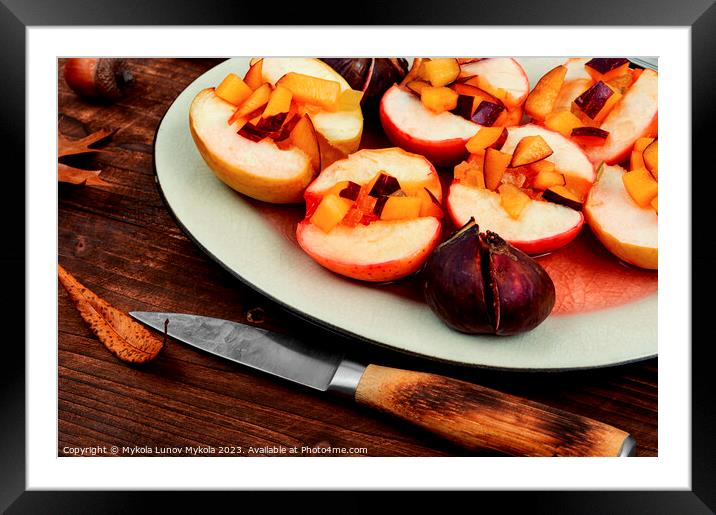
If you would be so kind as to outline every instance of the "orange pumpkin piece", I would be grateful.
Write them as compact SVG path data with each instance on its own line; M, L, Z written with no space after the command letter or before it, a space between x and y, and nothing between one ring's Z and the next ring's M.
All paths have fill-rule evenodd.
M244 82L253 90L255 90L261 86L264 82L262 76L262 69L263 59L260 59L251 65L244 78Z
M647 137L643 137L637 139L634 145L633 150L637 151L642 152L646 149L647 146L653 142L655 138Z
M614 107L621 99L623 95L617 91L613 90L613 94L607 99L604 105L600 111L595 116L593 120L597 123L601 123L611 111Z
M524 107L524 111L535 120L542 122L549 113L553 110L567 72L567 66L561 65L551 70L541 78L527 98Z
M338 82L319 78L295 72L289 72L279 79L276 86L282 86L291 91L296 101L319 106L330 111L334 111L338 109L338 100L342 91Z
M487 148L494 148L499 150L506 140L508 135L507 130L503 127L483 127L467 142L466 147L470 153L476 153L484 151Z
M427 188L424 187L418 191L417 196L421 201L421 205L419 215L421 217L432 216L439 219L443 217L443 211L439 201L437 199Z
M323 198L314 212L310 219L311 223L315 225L325 232L328 232L341 222L351 208L353 203L334 194L326 194Z
M419 197L407 197L392 196L387 198L380 214L380 220L395 220L412 219L417 218L420 214L422 202Z
M239 77L233 73L229 73L215 90L215 94L226 101L237 106L249 97L253 90Z
M650 203L651 207L657 212L658 215L658 195L654 197Z
M532 186L537 189L545 190L555 186L563 186L565 183L565 177L560 173L555 171L553 165L551 170L547 168L537 173L533 181Z
M281 86L277 86L271 93L267 106L262 114L262 118L267 118L282 113L288 113L291 106L292 95L291 91Z
M407 83L406 86L411 90L420 96L423 88L431 86L429 82L421 80L414 80Z
M486 188L493 191L497 188L501 181L506 169L509 164L512 157L510 154L504 153L494 149L488 148L485 153L483 169L485 184Z
M342 92L339 97L338 104L338 110L343 111L352 111L360 107L360 103L364 92L352 89L347 89Z
M649 171L645 168L641 168L624 173L622 177L625 188L635 202L641 207L649 207L652 200L658 193L658 184Z
M435 58L423 63L420 71L421 77L428 81L434 87L445 86L455 81L460 73L460 66L456 58Z
M268 103L272 90L270 84L264 82L258 89L254 90L250 96L240 105L238 107L232 116L229 121L230 125L234 121L247 116L251 114L255 111L261 108Z
M511 184L503 184L499 186L500 201L502 206L511 218L518 219L524 209L531 201L529 196L519 188Z
M528 136L521 139L516 146L509 164L510 167L517 167L527 165L546 158L553 154L553 151L542 137L538 135Z
M453 110L457 105L458 97L458 93L451 89L446 87L439 87L427 86L422 89L421 94L421 101L430 110L437 113Z
M640 168L645 168L642 152L641 151L633 150L630 157L630 170L634 170Z
M573 129L583 126L582 121L570 111L557 111L547 115L545 119L545 127L559 133L568 138L570 137Z

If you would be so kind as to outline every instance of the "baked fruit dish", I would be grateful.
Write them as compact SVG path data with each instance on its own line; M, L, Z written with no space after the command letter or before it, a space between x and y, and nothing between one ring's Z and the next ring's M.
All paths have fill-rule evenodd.
M203 158L218 178L235 190L255 199L275 203L295 203L302 201L305 188L318 173L332 162L358 149L363 128L363 118L360 106L361 92L352 90L346 81L328 65L317 59L307 58L264 58L254 60L243 78L231 73L216 87L204 89L195 96L190 108L189 123L192 136Z
M406 150L423 155L437 165L449 166L458 162L466 156L465 144L482 127L501 127L518 125L522 121L523 111L522 106L529 93L530 85L524 70L513 58L462 59L454 58L415 59L411 70L401 83L393 86L384 95L380 104L380 119L385 133L393 144Z

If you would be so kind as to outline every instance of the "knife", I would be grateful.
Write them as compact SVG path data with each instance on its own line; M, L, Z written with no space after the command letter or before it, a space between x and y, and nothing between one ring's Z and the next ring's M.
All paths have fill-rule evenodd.
M175 339L212 354L314 389L350 398L361 404L398 417L473 451L489 449L516 456L635 456L636 442L631 435L607 424L474 384L435 374L397 369L370 364L366 365L347 359L340 350L320 343L308 344L294 337L231 321L190 314L130 311L131 316L156 330L164 332Z

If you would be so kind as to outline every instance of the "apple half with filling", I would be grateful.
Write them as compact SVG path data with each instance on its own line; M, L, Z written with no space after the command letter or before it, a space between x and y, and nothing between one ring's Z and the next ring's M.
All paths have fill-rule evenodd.
M455 225L461 226L473 217L481 227L494 232L522 251L534 255L556 250L572 241L582 228L584 218L580 210L595 178L594 167L578 145L561 135L537 125L530 124L521 127L495 128L484 128L468 143L471 153L467 161L455 166L455 174L447 198L447 209ZM501 130L506 133L501 137L496 133Z
M525 112L533 120L568 137L572 137L574 129L591 127L603 131L603 137L591 138L573 137L574 141L583 146L588 157L596 164L603 162L613 164L625 161L638 138L653 137L658 133L658 73L650 69L632 68L627 58L595 58L590 59L569 59L543 76L529 95L525 104Z
M628 178L630 173L618 166L603 165L598 173L598 177L586 201L584 212L589 227L609 251L622 260L633 265L648 269L658 269L658 217L655 204L645 198L651 196L654 200L656 192L655 188L649 188L650 192L646 193L647 186L640 187L641 194L636 197L639 201L634 198L628 188L633 189L633 184Z
M441 235L442 193L438 175L431 163L423 157L394 148L375 150L361 150L329 166L312 182L305 192L306 218L298 224L296 235L300 247L319 264L336 273L359 280L374 282L392 281L409 275L418 270L438 243Z
M416 59L410 72L401 84L392 86L382 97L380 107L380 118L384 131L393 144L406 150L424 155L436 165L452 165L466 156L465 143L482 127L518 125L522 118L522 105L529 92L529 82L523 68L512 58L488 58L467 62L451 58Z
M360 92L353 91L342 77L320 60L307 58L265 58L254 60L244 78L231 73L215 88L207 88L198 93L191 104L189 118L191 134L201 155L218 178L232 188L250 197L273 203L290 203L301 202L304 189L323 167L357 149L362 135L363 120L360 104Z

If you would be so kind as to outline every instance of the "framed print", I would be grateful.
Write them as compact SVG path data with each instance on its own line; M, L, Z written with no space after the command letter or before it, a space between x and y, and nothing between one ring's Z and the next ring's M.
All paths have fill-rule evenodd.
M693 336L707 304L692 295L691 282L709 289L713 260L690 249L713 239L694 229L708 214L692 187L692 158L708 147L715 8L709 2L678 9L620 5L620 24L601 12L548 9L537 15L518 3L501 5L488 14L469 8L459 17L445 4L428 25L414 4L376 18L383 25L367 26L370 7L343 26L317 18L307 27L279 12L267 26L214 26L210 12L232 12L223 2L149 7L140 19L118 4L84 12L77 1L35 8L8 1L2 8L7 74L1 86L6 109L5 154L19 160L7 191L25 191L26 206L3 205L8 221L26 212L26 234L18 223L6 224L16 245L6 247L4 261L16 281L24 263L26 293L5 303L9 327L19 331L3 365L3 483L0 505L11 513L33 512L54 503L60 511L130 507L144 495L134 490L367 490L520 491L511 501L545 510L558 499L571 512L707 512L714 509L712 419L708 346ZM662 224L658 224L658 159L668 167L662 178ZM58 183L47 178L56 160ZM658 260L657 233L665 249Z

